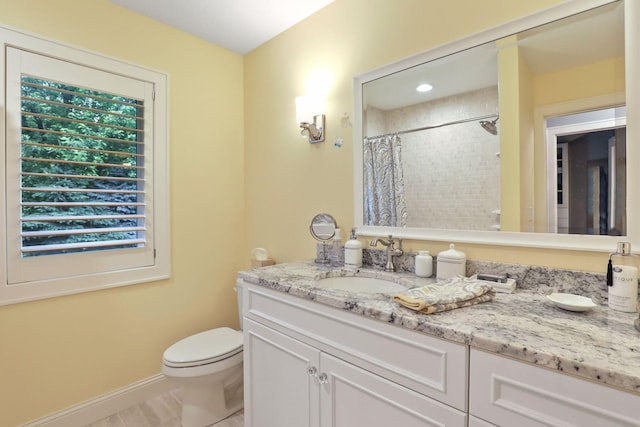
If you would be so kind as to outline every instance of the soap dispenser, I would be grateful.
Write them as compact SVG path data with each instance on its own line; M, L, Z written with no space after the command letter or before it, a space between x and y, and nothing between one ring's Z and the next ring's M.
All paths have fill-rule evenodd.
M356 228L352 228L351 233L350 239L345 243L345 267L352 268L359 268L362 266L362 262L363 244L357 238L355 232Z
M334 267L339 267L343 265L341 233L339 228L336 228L333 240L331 259L331 265Z
M610 256L610 267L607 275L608 283L608 306L615 310L626 312L637 312L638 302L638 256L631 254L631 244L628 242L619 242L617 246L617 251Z

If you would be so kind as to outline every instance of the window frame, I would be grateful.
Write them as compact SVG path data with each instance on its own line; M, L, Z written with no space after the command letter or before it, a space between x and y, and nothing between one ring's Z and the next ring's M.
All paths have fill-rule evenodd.
M168 74L151 69L5 27L0 26L0 38L3 50L0 60L0 71L3 83L0 88L0 101L4 113L0 118L0 132L4 144L0 156L6 172L0 175L0 185L4 193L0 200L0 219L1 229L0 256L4 261L0 273L0 305L10 304L76 293L165 279L170 277L169 167L168 126ZM15 261L15 254L9 252L9 247L15 247L15 240L20 238L20 228L8 213L10 209L19 209L20 191L10 184L20 181L14 174L8 178L7 147L14 141L16 133L14 111L7 108L7 93L8 67L16 67L7 61L7 48L12 48L87 68L90 72L104 72L145 82L145 93L151 86L153 101L151 123L145 123L145 129L150 137L145 139L145 164L149 166L150 176L145 178L145 192L150 202L151 212L147 219L147 231L149 244L145 260L138 263L124 262L128 249L116 249L68 255L79 255L100 260L94 268L87 269L75 256L58 255L34 257L24 264ZM49 275L47 265L51 266L53 257L66 265L64 274ZM27 280L9 284L9 269L24 269ZM67 78L68 83L76 84L73 78ZM82 267L75 271L76 266Z

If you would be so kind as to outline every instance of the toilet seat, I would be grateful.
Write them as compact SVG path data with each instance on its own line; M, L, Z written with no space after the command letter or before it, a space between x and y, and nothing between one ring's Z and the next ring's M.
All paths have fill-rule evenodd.
M214 363L231 357L242 352L243 338L242 332L226 327L208 330L188 337L177 342L171 346L164 352L163 359L164 365L177 368L185 368L204 365Z

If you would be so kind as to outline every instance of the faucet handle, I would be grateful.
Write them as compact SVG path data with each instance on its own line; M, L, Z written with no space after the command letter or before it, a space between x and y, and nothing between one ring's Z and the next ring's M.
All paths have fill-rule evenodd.
M395 245L396 241L390 233L388 236L389 245L390 249L395 250ZM402 250L402 239L398 239L397 242L399 245L399 250Z

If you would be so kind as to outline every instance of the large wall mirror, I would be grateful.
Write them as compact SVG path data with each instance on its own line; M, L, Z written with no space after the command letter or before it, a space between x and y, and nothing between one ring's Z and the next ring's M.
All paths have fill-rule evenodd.
M622 238L640 244L638 209L640 187L635 169L640 157L638 106L638 33L640 6L629 0L575 0L355 77L355 223L363 235L396 235L400 237L431 240L611 251Z

